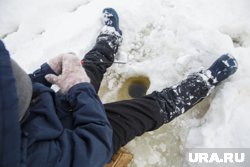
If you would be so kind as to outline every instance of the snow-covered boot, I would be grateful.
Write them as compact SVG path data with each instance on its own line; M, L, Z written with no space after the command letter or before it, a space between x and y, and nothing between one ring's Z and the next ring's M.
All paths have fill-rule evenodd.
M121 35L122 35L122 32L119 27L119 18L117 12L112 8L106 8L103 10L103 14L104 24L107 26L114 27L117 32Z
M122 41L122 32L119 27L119 18L117 13L114 9L110 8L105 8L103 11L103 18L104 26L101 31L98 37L97 38L96 44L99 45L101 44L102 45L112 50L113 55L117 53L119 47Z
M105 8L102 13L103 13L103 17L102 17L104 25L104 26L101 30L96 40L96 43L92 50L89 51L85 56L83 60L86 63L90 62L98 64L105 68L103 69L105 70L112 65L115 56L122 41L122 32L119 27L119 18L117 13L114 9L110 8Z
M210 66L206 72L206 75L211 78L209 81L212 85L216 85L227 78L231 75L235 73L238 67L237 62L235 58L228 54L224 54L219 58Z
M174 86L164 89L160 92L155 92L156 98L155 98L159 105L161 110L159 111L162 113L165 123L168 123L176 117L182 114L191 108L202 100L209 95L212 89L220 82L224 80L237 71L237 62L233 57L226 54L227 55L223 55L214 62L211 67L206 70L201 71L188 76L185 80Z

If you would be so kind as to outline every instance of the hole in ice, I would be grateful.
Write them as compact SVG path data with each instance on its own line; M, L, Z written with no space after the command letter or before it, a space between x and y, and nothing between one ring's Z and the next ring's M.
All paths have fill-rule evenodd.
M128 99L141 97L145 95L150 85L150 81L148 77L146 76L138 76L134 77L131 77L126 80L119 92L119 99Z
M145 95L146 95L147 88L145 84L144 86L144 83L136 82L132 83L131 83L130 87L129 85L128 93L131 97L136 98L141 97Z

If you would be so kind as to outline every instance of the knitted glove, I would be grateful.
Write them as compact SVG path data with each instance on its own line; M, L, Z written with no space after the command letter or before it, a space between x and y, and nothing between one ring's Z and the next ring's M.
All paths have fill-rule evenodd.
M47 63L53 71L57 74L61 74L62 70L62 64L63 56L66 54L61 54L49 60Z
M90 82L90 80L85 71L82 67L80 60L76 55L72 54L63 54L53 60L54 63L51 64L53 64L51 68L54 68L56 73L59 72L60 72L60 63L61 65L61 74L58 76L51 74L46 75L45 77L47 81L53 84L55 84L60 88L62 93L67 93L68 90L75 85L79 83L86 82Z

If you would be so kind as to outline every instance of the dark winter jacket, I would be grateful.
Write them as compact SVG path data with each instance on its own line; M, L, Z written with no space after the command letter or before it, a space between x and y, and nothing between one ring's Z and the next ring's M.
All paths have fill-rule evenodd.
M103 105L98 98L92 86L88 83L81 83L74 86L70 89L66 95L57 94L50 88L50 84L44 79L45 74L54 73L47 64L42 65L41 68L30 75L33 82L33 95L31 104L21 125L18 120L18 100L15 88L15 81L11 69L9 53L4 47L3 43L0 40L0 167L66 167L101 167L111 159L112 153L112 128L106 116Z

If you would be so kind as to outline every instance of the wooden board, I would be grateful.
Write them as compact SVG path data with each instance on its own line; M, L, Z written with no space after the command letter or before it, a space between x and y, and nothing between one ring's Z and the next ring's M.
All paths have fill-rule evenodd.
M127 167L130 162L132 161L133 157L133 155L125 150L124 149L120 149L117 153L113 155L111 163L110 163L104 166L107 167Z

